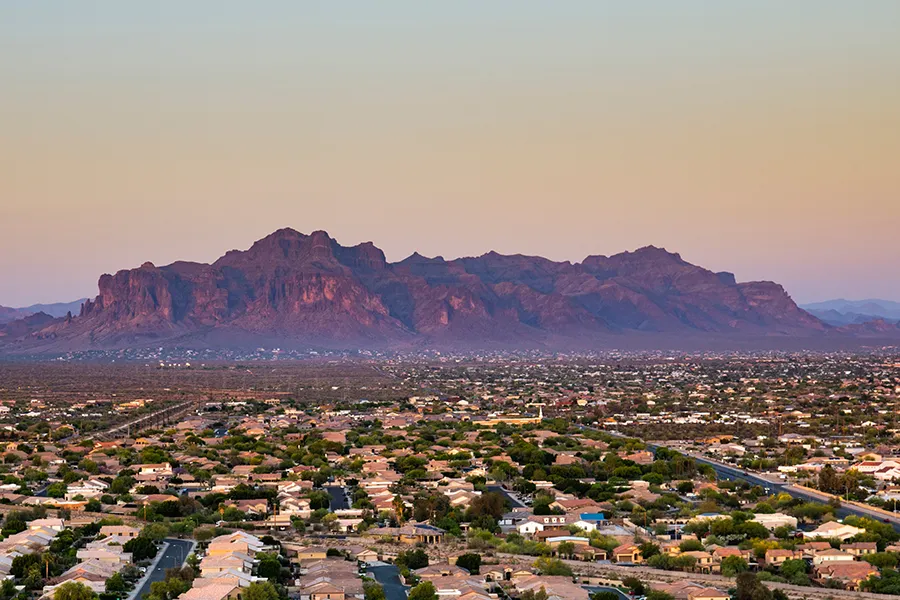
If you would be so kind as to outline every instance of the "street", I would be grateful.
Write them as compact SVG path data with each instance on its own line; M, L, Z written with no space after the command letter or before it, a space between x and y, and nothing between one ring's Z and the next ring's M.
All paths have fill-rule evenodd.
M763 474L752 473L738 468L729 466L693 454L683 453L693 458L698 463L711 466L720 478L732 480L737 479L743 480L753 485L759 485L772 495L783 492L805 501L827 502L829 498L815 495L790 484L768 478ZM836 512L837 518L843 518L850 515L864 516L880 521L889 523L896 531L900 532L900 517L886 516L876 511L849 504L843 504ZM599 431L619 437L627 437L618 433L585 426L581 428ZM647 443L648 450L655 452L659 446Z
M170 539L166 539L168 546L163 554L155 564L152 571L148 575L139 589L132 597L138 600L151 591L151 586L153 582L165 580L165 575L167 570L172 568L181 567L190 553L193 547L193 542L189 540Z
M524 504L515 497L510 494L506 489L499 485L488 485L487 487L488 491L492 492L496 492L501 494L506 497L510 504L513 509L518 508L525 508L525 504Z
M380 565L367 567L367 570L384 589L386 600L407 600L408 589L402 582L400 576L398 567L387 564L378 564Z
M332 511L342 509L349 509L350 505L346 496L346 488L342 486L328 486L324 488L331 496L330 506Z

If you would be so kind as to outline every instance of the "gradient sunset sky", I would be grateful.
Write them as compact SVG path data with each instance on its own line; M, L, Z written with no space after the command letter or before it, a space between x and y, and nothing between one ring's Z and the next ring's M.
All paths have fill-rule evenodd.
M346 246L371 239L394 261L415 252L452 258L496 250L572 261L657 244L709 269L734 271L739 280L771 279L783 284L797 301L873 297L900 300L900 1L549 1L209 2L28 1L0 4L0 305L15 306L95 295L98 275L151 261L159 265L182 259L208 262L282 227L327 231Z

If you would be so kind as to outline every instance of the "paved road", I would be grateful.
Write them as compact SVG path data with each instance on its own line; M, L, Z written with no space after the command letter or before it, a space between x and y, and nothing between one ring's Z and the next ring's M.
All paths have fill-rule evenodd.
M696 455L689 454L698 463L711 466L720 478L734 480L738 479L746 481L753 485L760 485L769 493L779 493L783 492L806 501L827 502L827 499L797 488L790 484L774 480L761 474L753 473L737 468L724 465ZM842 518L851 515L863 516L889 523L895 531L900 532L900 517L889 517L872 510L844 503L836 512L837 517ZM659 446L652 444L647 444L648 449L655 451ZM606 432L621 437L626 437L612 432Z
M331 495L331 500L330 505L332 510L345 509L351 508L349 503L347 501L345 487L339 486L328 486L324 488Z
M497 492L501 494L506 497L513 509L514 508L525 508L526 506L521 502L514 497L505 489L499 485L489 485L487 487L488 491Z
M408 595L408 587L403 584L400 576L398 567L391 565L384 565L380 566L371 566L366 569L384 589L386 600L406 600Z
M172 568L181 567L192 550L193 544L190 540L167 539L168 546L165 552L155 564L153 570L145 580L143 584L135 596L138 600L151 591L151 586L153 582L165 580L165 571Z

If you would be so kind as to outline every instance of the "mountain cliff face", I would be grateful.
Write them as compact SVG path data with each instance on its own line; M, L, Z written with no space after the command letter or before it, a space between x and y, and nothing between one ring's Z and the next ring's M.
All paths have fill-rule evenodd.
M178 262L159 268L150 263L100 278L97 298L85 302L78 317L56 320L20 339L18 343L41 342L62 347L113 347L150 343L250 346L266 341L278 344L352 348L359 347L447 346L452 347L602 347L630 334L712 335L727 336L820 335L831 328L796 306L781 286L768 282L737 283L731 273L715 273L691 264L662 249L649 247L608 257L590 256L580 263L556 262L539 257L494 254L448 261L414 254L401 262L388 264L382 251L370 243L343 247L322 231L306 235L284 228L255 243L247 251L230 251L212 264Z

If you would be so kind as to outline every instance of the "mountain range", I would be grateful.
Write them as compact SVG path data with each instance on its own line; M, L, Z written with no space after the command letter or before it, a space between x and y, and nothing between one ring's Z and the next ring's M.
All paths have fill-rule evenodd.
M83 298L75 301L47 304L35 304L27 307L15 308L0 306L0 324L8 323L17 320L39 313L43 313L52 317L63 317L70 313L78 314L81 306L88 298Z
M882 320L892 323L900 322L900 303L888 300L878 299L856 300L835 299L826 301L801 305L804 309L827 323L836 326L859 324L877 320Z
M731 272L714 272L687 262L675 253L651 246L610 256L589 256L579 263L559 262L536 256L489 254L452 260L415 254L392 264L372 242L344 247L322 230L307 234L284 228L254 243L248 250L231 250L213 263L177 262L160 268L150 263L99 277L99 295L83 303L78 313L57 318L40 312L0 326L0 352L23 353L152 346L223 348L280 347L284 348L487 349L577 349L646 346L672 346L782 339L817 341L861 335L893 336L891 327L852 331L831 326L798 306L778 283L763 281L738 283Z

